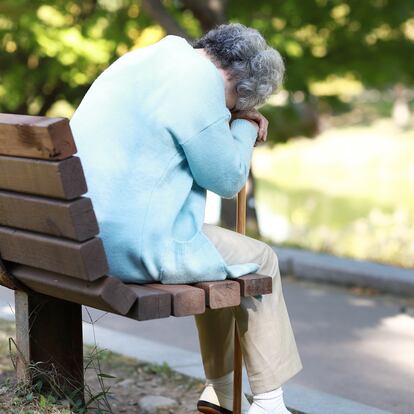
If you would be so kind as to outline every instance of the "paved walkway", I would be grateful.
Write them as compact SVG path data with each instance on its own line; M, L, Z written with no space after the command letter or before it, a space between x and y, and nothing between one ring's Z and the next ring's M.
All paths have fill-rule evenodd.
M306 397L308 408L312 398L318 407L307 412L318 413L368 414L381 411L365 409L357 404L353 405L350 400L398 414L412 414L414 410L414 307L401 310L402 301L391 297L366 297L352 295L345 290L328 286L294 281L285 278L283 282L285 297L305 369L286 384L286 396L290 401ZM94 320L95 332L98 343L102 346L145 359L161 362L165 360L181 371L197 376L202 375L196 331L192 317L163 319L155 321L139 322L85 307L83 318L85 322ZM13 306L13 292L0 287L0 317L10 316L9 302ZM85 342L93 341L92 325L84 323ZM344 398L341 403L334 399L330 399L333 395ZM325 409L319 408L320 401L324 399ZM311 393L313 389L330 395Z

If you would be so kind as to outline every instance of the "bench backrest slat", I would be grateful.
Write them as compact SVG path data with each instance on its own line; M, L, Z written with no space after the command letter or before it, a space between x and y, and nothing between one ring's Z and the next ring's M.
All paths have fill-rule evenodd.
M71 157L61 161L49 161L37 160L0 155L0 189L37 195L70 200L78 197L87 192L87 186L80 160L78 157Z
M64 118L54 118L31 116L8 114L0 114L0 154L53 160L64 159L76 153L76 146L69 125L68 119Z
M96 236L99 232L98 225L91 201L89 198L84 197L69 201L56 200L47 198L15 193L12 192L0 191L0 225L43 233L50 235L67 238L79 241L83 241Z
M108 264L102 240L96 236L99 230L91 200L80 196L88 191L80 159L75 156L76 146L73 138L68 119L4 114L0 114L0 255L5 260L48 271L56 272L74 278L93 281L105 275L108 270Z
M3 259L46 270L57 272L77 278L92 281L104 275L108 270L108 266L102 241L98 238L93 238L81 243L26 231L0 226L0 254Z

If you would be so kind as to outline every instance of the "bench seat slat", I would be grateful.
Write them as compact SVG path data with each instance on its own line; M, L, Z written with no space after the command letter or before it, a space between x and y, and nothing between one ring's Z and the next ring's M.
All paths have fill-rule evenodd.
M90 198L84 197L69 201L56 200L4 191L0 191L0 225L39 232L55 236L69 238L79 241L83 241L93 237L99 233L99 228Z
M103 245L102 240L96 237L82 243L77 242L6 227L0 226L0 254L3 259L26 265L57 272L76 278L92 281L104 275L108 271L108 266Z
M71 157L61 161L47 161L24 158L4 156L0 155L0 189L5 190L69 200L79 197L87 192L87 187L81 163L79 157Z
M272 277L264 275L256 274L247 274L249 275L242 276L234 280L240 283L240 293L242 297L247 296L253 296L272 293Z
M229 280L222 281L202 282L192 285L205 291L206 301L206 306L212 309L216 309L233 306L238 306L240 303L240 286L238 282Z
M136 299L134 292L118 279L108 276L104 276L92 282L77 279L57 273L18 264L6 262L7 270L28 287L37 292L62 299L89 306L106 311L125 315L131 308Z
M0 114L0 154L24 157L29 157L53 160L66 158L76 153L76 147L69 124L68 118L52 118L36 116L19 115L11 114Z
M160 290L169 293L171 296L171 315L176 316L185 316L199 314L205 312L205 293L203 289L198 288L187 285L170 285L158 283L151 283L144 286Z
M133 291L137 298L130 310L125 316L140 321L144 320L157 319L168 317L171 315L171 307L172 297L170 293L158 289L154 289L145 285L126 283L126 285Z

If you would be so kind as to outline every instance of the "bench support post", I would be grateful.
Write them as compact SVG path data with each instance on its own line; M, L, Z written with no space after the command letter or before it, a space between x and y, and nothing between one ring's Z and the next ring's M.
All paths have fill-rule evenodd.
M16 365L16 373L18 381L23 381L29 384L35 384L38 380L42 380L41 392L49 392L60 398L72 399L76 404L84 404L84 381L83 358L82 319L81 305L40 294L29 294L16 289L15 294L16 333L17 356Z

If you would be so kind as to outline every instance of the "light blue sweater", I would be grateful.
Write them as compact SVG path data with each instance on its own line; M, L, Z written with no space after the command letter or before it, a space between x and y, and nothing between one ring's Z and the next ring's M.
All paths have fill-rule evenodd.
M168 36L152 46L130 52L118 59L97 78L83 99L70 122L87 181L88 195L92 200L109 264L109 274L126 282L143 283L157 281L170 284L220 280L257 271L258 264L248 263L228 266L211 241L202 231L207 189L227 198L234 197L246 181L256 134L256 128L245 120L235 120L229 127L230 113L225 104L224 83L221 75L213 63L197 53L185 39L175 36Z

